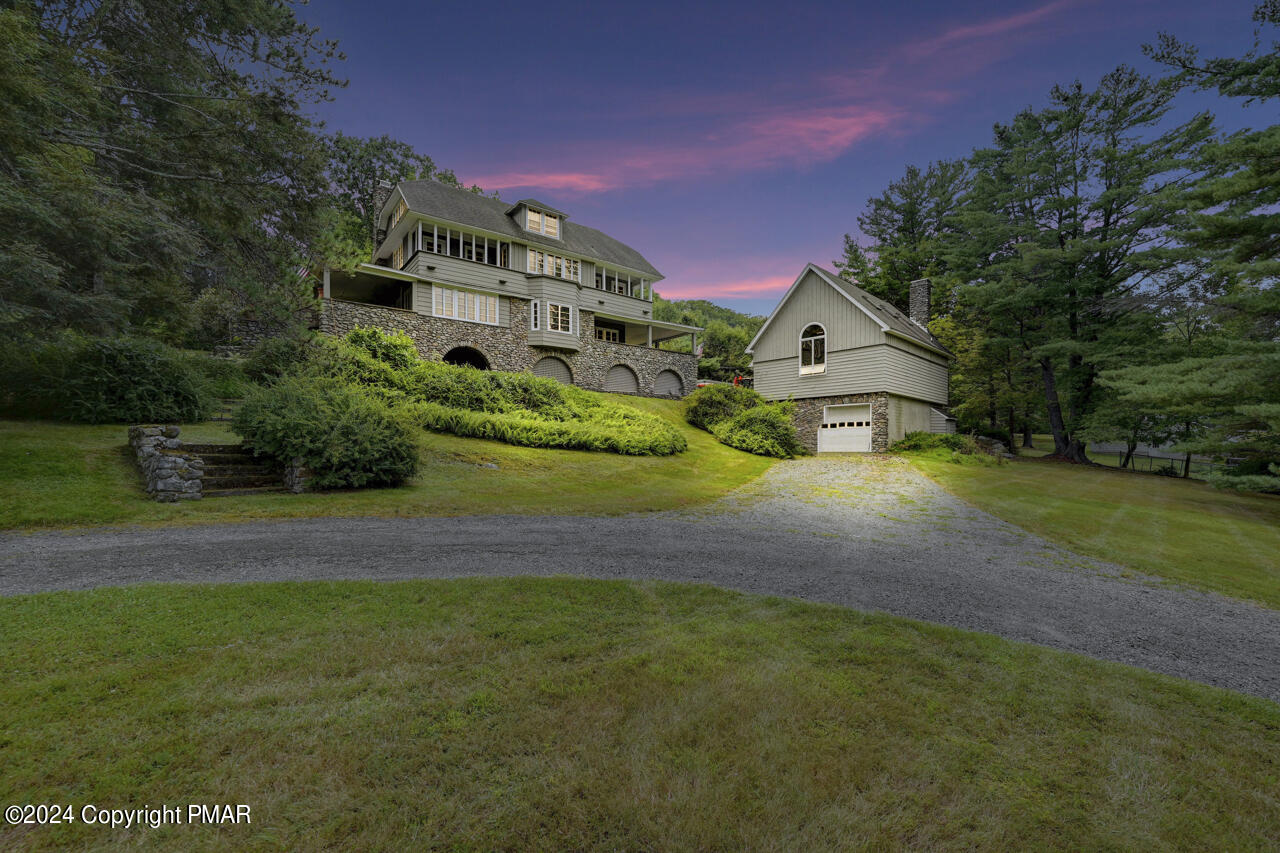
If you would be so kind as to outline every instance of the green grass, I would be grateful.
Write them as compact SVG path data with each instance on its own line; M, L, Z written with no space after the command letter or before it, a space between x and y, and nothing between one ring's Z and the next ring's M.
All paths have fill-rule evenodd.
M143 829L0 826L2 849L475 849L836 850L895 847L1013 849L1264 849L1280 843L1280 705L1113 664L905 619L693 586L557 579L473 580L383 584L364 582L119 588L1 599L0 801L128 806L201 801L251 804L252 826Z
M689 450L671 457L628 457L615 454L529 448L423 432L421 474L404 487L296 495L280 494L222 498L163 505L146 498L135 463L126 446L125 426L89 426L29 421L0 421L0 529L22 529L96 524L236 521L252 519L378 515L428 516L503 513L611 514L668 509L709 501L760 475L773 461L721 446L713 437L684 423L678 402L609 395L612 401L663 417L688 438ZM237 441L221 422L183 427L182 439L195 443Z
M1028 459L997 467L961 466L929 459L912 458L913 465L949 491L987 512L1081 553L1112 561L1171 581L1280 608L1280 496L1219 491L1202 482Z

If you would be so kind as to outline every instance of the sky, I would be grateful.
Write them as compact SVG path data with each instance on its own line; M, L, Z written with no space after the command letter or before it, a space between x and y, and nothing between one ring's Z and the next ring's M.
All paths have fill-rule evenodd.
M991 128L1025 107L1042 107L1052 86L1078 79L1090 86L1121 62L1159 74L1140 49L1163 31L1193 42L1207 55L1240 55L1253 41L1252 0L1001 0L990 2L663 3L484 3L312 0L301 16L339 44L347 59L335 68L350 84L315 110L330 130L361 136L391 135L506 200L534 197L636 248L666 277L656 288L666 298L702 298L749 313L767 314L808 261L830 266L867 202L912 164L962 157L991 140ZM1212 108L1229 128L1273 121L1206 95L1189 95L1180 110Z

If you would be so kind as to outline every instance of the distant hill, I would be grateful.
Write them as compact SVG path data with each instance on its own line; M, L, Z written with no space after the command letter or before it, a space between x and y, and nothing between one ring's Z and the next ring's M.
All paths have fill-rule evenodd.
M737 375L751 377L750 357L744 351L765 320L763 316L745 314L704 300L667 300L654 293L654 318L658 320L702 327L707 330L699 337L702 348L702 356L699 363L699 377L726 381L730 381Z

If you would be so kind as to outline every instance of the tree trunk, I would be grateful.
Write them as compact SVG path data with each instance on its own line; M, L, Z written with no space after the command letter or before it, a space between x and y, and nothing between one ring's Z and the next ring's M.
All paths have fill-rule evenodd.
M1185 455L1182 474L1182 478L1189 478L1191 463L1191 453L1189 450ZM1189 440L1191 432L1191 422L1184 422L1184 440Z
M1016 433L1015 410L1011 405L1008 410L1008 430L1009 444L1008 448L1009 452L1015 455L1018 453L1015 438Z
M1127 443L1126 452L1119 467L1123 469L1130 466L1132 462L1134 453L1136 449L1136 440L1131 439Z
M1040 363L1047 410L1050 427L1054 442L1053 454L1073 462L1082 463L1088 462L1084 446L1067 432L1063 418L1061 405L1056 386L1056 378L1051 359L1043 358Z
M1023 425L1022 448L1034 449L1034 445L1032 429L1028 420Z

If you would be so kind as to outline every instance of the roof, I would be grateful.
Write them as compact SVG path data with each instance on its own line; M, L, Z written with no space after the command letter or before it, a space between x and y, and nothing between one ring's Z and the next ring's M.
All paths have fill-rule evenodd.
M562 250L647 274L657 280L663 277L638 251L596 229L567 220L562 220L560 240L524 230L507 214L511 206L505 202L431 180L403 181L397 185L410 210L425 215L507 236L512 240ZM555 211L531 199L524 202Z
M567 218L568 214L536 199L528 198L519 200L506 209L506 214L510 215L523 206L529 207L559 216L562 218Z
M949 356L954 355L926 329L917 324L890 303L872 295L858 286L815 264L808 263L748 346L746 352L752 352L757 341L762 337L773 318L794 292L806 274L811 271L869 316L885 331L909 339Z

